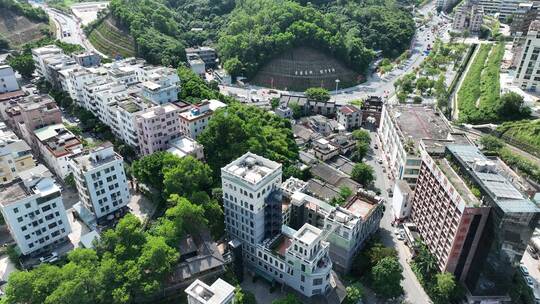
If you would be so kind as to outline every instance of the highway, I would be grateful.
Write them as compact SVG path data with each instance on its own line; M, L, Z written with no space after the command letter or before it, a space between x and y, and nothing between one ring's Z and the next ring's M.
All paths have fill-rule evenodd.
M55 24L56 28L56 32L55 34L56 38L64 42L68 43L81 45L84 48L89 51L93 51L99 54L104 57L108 57L96 50L87 38L81 27L80 21L74 16L49 7L47 5L40 3L32 3L32 5L40 7L48 14L50 18Z

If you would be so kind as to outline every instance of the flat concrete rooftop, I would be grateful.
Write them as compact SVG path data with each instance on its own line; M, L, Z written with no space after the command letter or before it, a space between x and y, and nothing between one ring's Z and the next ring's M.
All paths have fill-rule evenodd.
M418 105L399 105L392 108L394 118L404 137L412 139L417 146L422 138L442 139L446 139L451 130L444 119L442 115L431 107Z

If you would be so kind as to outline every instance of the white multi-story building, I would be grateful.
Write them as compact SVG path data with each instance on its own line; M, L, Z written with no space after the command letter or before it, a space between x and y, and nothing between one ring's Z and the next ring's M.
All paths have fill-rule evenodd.
M234 295L235 287L231 285L222 279L218 278L213 284L209 286L203 282L198 279L193 282L189 287L185 289L186 295L187 293L188 304L230 304L234 303Z
M182 136L169 142L169 147L167 150L167 152L171 153L181 158L189 155L199 160L204 160L204 150L203 146L193 139L186 136Z
M36 165L30 146L24 141L20 139L11 131L3 132L5 131L0 130L0 184L9 182L18 177L19 172L32 168ZM5 124L0 122L0 126L5 127Z
M176 70L168 67L161 67L149 66L142 68L143 72L140 80L142 83L142 95L154 103L159 105L167 103L178 101L179 86L180 80Z
M356 129L360 127L362 123L362 113L361 109L353 105L344 105L337 110L336 117L338 123L342 125L346 130L352 130Z
M538 58L540 54L540 21L533 21L530 26L525 41L514 81L518 85L524 90L533 91L537 91L540 83L540 61Z
M23 255L27 255L47 250L66 239L71 230L62 199L60 188L56 185L51 173L42 164L28 170L20 172L19 178L6 185L0 187L0 209L12 236Z
M120 210L129 204L130 196L127 181L123 165L123 158L114 151L112 144L106 143L98 147L71 159L70 163L80 198L85 208L91 211L95 216L98 221L103 218L118 211L123 212Z
M47 68L45 62L47 58L62 54L64 53L60 48L54 45L43 46L45 47L36 48L32 49L32 54L33 60L35 64L36 70L35 70L38 76L47 78L46 75Z
M208 124L213 112L210 108L210 101L205 101L194 106L189 110L179 114L180 120L180 127L183 134L192 138L195 139L202 133Z
M48 165L60 179L64 179L72 172L68 162L70 158L82 152L83 148L82 144L79 139L68 130L67 130L63 124L56 124L37 129L34 132L37 146L40 154Z
M158 151L164 151L170 147L170 142L180 137L181 135L179 114L181 110L176 106L172 104L165 104L150 108L141 113L137 114L136 123L136 131L138 138L140 152L144 155L148 155Z
M454 16L452 26L452 30L459 31L468 30L472 32L479 32L483 23L483 19L484 11L482 6L476 4L472 1L466 1L464 4L458 7L454 11Z
M380 126L378 130L378 135L385 163L394 179L403 179L407 181L411 187L414 187L420 170L421 160L419 146L420 140L424 138L441 139L445 139L449 137L451 130L448 123L440 113L430 106L414 105L405 105L393 106L385 105L382 112Z
M226 228L230 238L242 244L243 259L250 270L263 276L287 285L308 297L318 294L326 294L330 289L330 280L332 263L329 257L329 243L325 241L326 232L307 223L297 230L283 224L282 205L280 190L282 171L281 165L277 163L251 153L247 153L221 169L224 200L225 220Z
M19 86L17 82L15 74L13 70L10 66L6 65L0 65L0 93L1 93L11 92L19 90Z

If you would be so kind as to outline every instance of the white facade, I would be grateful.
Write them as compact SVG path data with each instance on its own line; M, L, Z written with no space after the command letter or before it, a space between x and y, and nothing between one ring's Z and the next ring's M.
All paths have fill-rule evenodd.
M32 49L32 55L36 68L36 72L38 76L47 78L47 68L45 62L47 58L58 55L63 54L63 51L58 47L54 45L49 45L43 47Z
M52 168L54 172L59 178L64 179L71 173L71 169L69 165L69 159L75 155L79 154L83 148L82 144L71 132L67 130L63 124L55 124L34 131L34 134L37 139L37 144L40 154L48 165Z
M360 127L362 123L362 114L361 109L353 105L344 105L337 111L336 116L336 120L347 130L352 130L356 129Z
M533 21L530 26L526 38L523 51L521 55L514 82L524 90L533 91L538 91L540 82L540 60L538 60L540 53L540 21Z
M298 231L282 224L282 201L274 199L280 190L282 174L282 168L280 164L248 152L222 169L222 186L224 198L225 224L230 238L242 243L243 257L246 265L253 271L287 285L308 297L318 294L325 294L330 288L329 284L331 273L332 263L329 257L329 243L325 241L323 231L309 224L304 224Z
M55 183L50 172L42 165L38 165L37 167L21 172L18 179L0 189L0 209L12 236L24 256L37 251L49 249L56 243L63 241L68 235L71 230L62 199L60 189Z
M194 106L189 110L184 112L179 113L180 121L180 129L183 134L191 138L196 139L204 130L208 124L213 112L210 108L210 101L205 101L201 103Z
M401 220L409 217L411 212L412 191L408 184L404 181L400 180L395 183L392 200L392 207L394 214L394 218Z
M10 92L14 91L19 90L19 86L17 82L15 74L13 70L10 66L6 65L0 65L0 93Z
M86 208L93 212L97 219L107 216L128 205L130 197L127 181L123 165L123 159L119 154L115 153L111 144L105 144L84 154L74 158L70 162L73 172L80 199Z
M163 67L146 67L141 70L143 71L139 81L141 81L143 86L142 95L150 100L154 103L159 105L177 101L178 97L180 80L176 70L171 68Z
M211 286L209 286L203 282L198 279L193 282L189 287L185 289L186 295L187 293L188 304L229 304L234 303L234 295L235 287L231 285L222 279L218 278Z

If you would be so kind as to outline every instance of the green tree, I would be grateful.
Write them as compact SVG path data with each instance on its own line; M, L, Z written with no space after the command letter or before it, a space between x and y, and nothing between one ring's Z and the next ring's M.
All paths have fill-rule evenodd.
M371 136L370 136L369 132L363 129L359 129L352 132L353 137L358 141L365 142L369 144L370 144L371 140Z
M357 163L353 168L351 175L352 179L356 181L365 186L371 183L374 179L374 171L372 167L367 164L363 163Z
M175 226L175 235L183 235L187 233L192 233L197 232L201 229L208 226L208 220L205 216L205 211L203 206L194 204L185 198L175 194L172 194L169 199L169 204L174 206L166 210L165 219L173 222Z
M145 275L162 279L171 271L174 264L179 256L176 250L167 244L166 239L161 236L149 236L146 242L143 246L138 261L139 266Z
M366 155L368 154L369 150L370 147L368 142L361 141L357 141L355 149L352 156L353 160L358 161L356 162L361 162Z
M272 110L274 110L278 107L280 103L280 99L278 98L272 98L270 101L271 106Z
M303 110L301 106L296 102L289 102L288 107L292 110L293 116L294 119L298 119L304 116Z
M293 294L289 293L285 298L283 298L276 300L272 301L272 304L302 304L302 302Z
M436 281L435 290L438 297L440 303L448 303L455 293L456 289L456 284L454 275L445 271L444 273L440 273L436 274Z
M497 111L500 117L505 120L517 120L525 118L530 116L531 112L530 108L524 105L524 101L522 96L514 92L509 92L502 95L500 99Z
M378 262L387 257L391 257L396 258L398 257L397 251L393 248L384 246L382 243L376 243L366 251L369 258L371 265L375 265L379 263Z
M323 88L315 87L317 88L308 88L305 92L305 94L308 99L317 101L322 102L329 101L330 97L329 91Z
M371 274L373 281L373 288L375 292L382 296L387 298L391 298L399 296L404 292L400 283L403 278L402 273L402 269L399 263L395 257L385 257L376 264L373 268Z
M164 189L164 175L165 171L173 167L175 167L182 161L179 157L167 152L156 152L154 153L143 157L132 164L132 174L141 182L155 189L161 193Z
M235 294L234 299L235 304L256 304L257 302L255 297L254 294L248 291L245 291L240 288L240 286L237 286L235 290Z
M229 59L224 62L224 69L234 78L235 78L242 75L244 68L243 63L236 57L234 57Z
M482 137L481 136L480 143L484 150L496 152L505 146L504 142L500 139L492 135L486 135Z
M175 166L165 169L163 184L166 195L177 194L181 196L188 196L195 192L203 190L208 190L212 184L212 172L209 166L190 156L186 156L176 162Z
M204 146L207 162L212 169L216 179L219 175L221 168L248 151L282 163L286 167L298 160L298 148L294 140L290 122L256 107L242 105L238 103L234 103L225 108L219 109L214 114L207 127L197 140Z
M24 54L16 56L10 56L7 61L8 65L9 65L15 70L20 73L23 77L27 78L31 77L35 69L34 61L33 60L32 56L29 52L28 54Z
M346 287L346 296L343 302L345 304L356 304L361 300L363 295L363 291L362 287L360 283L355 283L351 285Z

